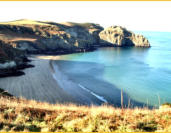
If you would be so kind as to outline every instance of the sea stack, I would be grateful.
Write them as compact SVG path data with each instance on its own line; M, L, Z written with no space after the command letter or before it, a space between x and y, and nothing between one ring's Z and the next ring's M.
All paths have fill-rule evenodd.
M119 26L112 26L110 27L105 29L99 33L100 39L101 39L100 41L101 45L106 46L104 45L109 46L109 45L114 46L121 46L119 47L126 46L131 46L146 47L150 47L150 44L148 40L142 35L136 34L132 32L127 30L126 28Z

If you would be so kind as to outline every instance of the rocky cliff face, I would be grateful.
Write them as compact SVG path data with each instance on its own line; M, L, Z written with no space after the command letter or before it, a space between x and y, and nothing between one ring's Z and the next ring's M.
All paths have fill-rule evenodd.
M142 35L137 35L132 32L128 31L127 29L120 26L112 26L104 30L99 33L100 39L100 41L101 45L106 46L106 45L117 46L135 46L146 47L150 47L150 44L148 40Z
M15 61L17 65L18 64L22 63L23 59L25 59L26 55L25 55L24 51L19 50L12 47L11 45L13 45L12 43L8 42L7 42L0 40L0 63L3 63L7 61Z
M51 53L49 52L56 53L54 52L59 53L63 51L67 52L71 52L84 51L93 49L93 45L99 43L99 38L98 34L103 30L103 28L97 24L89 23L82 23L84 24L76 23L71 23L71 22L59 24L60 23L46 22L38 22L40 23L33 22L36 24L21 24L21 22L18 26L16 23L0 24L0 31L2 35L4 35L8 41L13 41L11 42L15 43L15 48L25 50L29 53Z
M5 42L1 40L0 41L0 76L3 75L10 73L17 70L17 68L18 68L25 65L27 61L27 60L26 56L24 52L14 48L11 46L10 42Z

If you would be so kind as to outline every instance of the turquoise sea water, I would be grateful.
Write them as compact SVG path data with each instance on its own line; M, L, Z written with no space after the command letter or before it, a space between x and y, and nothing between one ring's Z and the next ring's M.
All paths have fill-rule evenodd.
M116 47L110 48L99 48L98 50L91 52L66 55L61 56L61 61L57 61L62 72L64 72L69 78L75 82L84 86L98 95L103 96L106 100L111 101L117 101L117 99L119 103L120 96L118 92L115 93L116 89L112 88L116 88L120 91L121 87L128 97L129 97L133 100L144 104L148 103L149 105L158 106L160 101L160 103L171 102L171 33L167 32L137 32L142 34L149 39L152 48L138 48L134 47L126 48L120 48Z

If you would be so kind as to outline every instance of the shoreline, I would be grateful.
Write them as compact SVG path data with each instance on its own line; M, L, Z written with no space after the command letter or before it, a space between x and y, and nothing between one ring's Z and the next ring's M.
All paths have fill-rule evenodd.
M19 98L24 98L30 100L34 100L42 102L46 102L54 104L59 103L71 103L79 105L100 105L107 104L112 105L118 107L120 107L120 90L117 88L109 84L105 83L105 85L110 85L107 87L113 87L107 90L109 91L104 91L103 87L101 87L97 90L96 88L95 90L89 86L85 85L80 82L73 82L72 77L68 77L60 68L57 63L58 59L60 62L60 57L59 55L55 56L40 55L34 56L36 55L32 55L29 59L32 59L31 64L35 66L36 67L28 68L23 70L24 75L20 76L7 77L3 78L0 79L0 88L1 88L10 93L10 94ZM132 103L136 106L142 107L142 104L135 101L131 99ZM128 102L128 98L126 94L126 93L123 93L124 97L124 101ZM100 81L96 80L94 81L100 84ZM109 96L108 94L113 94ZM125 107L126 105L128 103L125 103Z
M32 55L27 59L31 60L30 65L33 65L34 67L27 68L22 70L22 75L13 75L0 78L0 88L2 88L9 93L14 96L18 98L24 98L30 100L34 100L42 102L46 102L54 104L59 103L73 103L79 105L100 105L108 102L104 98L92 92L93 91L88 91L81 87L80 84L75 83L68 78L64 73L60 72L60 68L54 62L60 59L60 55Z
M56 61L58 60L51 60L51 62L52 68L54 72L53 76L59 86L64 89L64 91L68 92L68 93L76 99L77 99L78 102L83 105L99 105L107 103L107 100L91 91L87 89L85 89L85 87L79 83L74 82L72 79L72 77L68 77L68 75L67 75L61 71L61 70Z
M86 65L88 66L89 64L84 62L77 62L58 58L57 60L52 59L51 61L51 65L55 74L54 73L54 78L55 78L58 85L70 94L76 99L78 99L81 104L91 105L92 104L98 105L107 104L117 107L121 107L121 90L114 85L110 83L94 77L89 75L83 75L83 77L85 78L81 78L82 76L81 74L80 77L76 75L73 75L76 73L72 73L72 65L69 67L62 66L63 62L67 66L68 66L73 63L74 63L79 66L80 65ZM144 103L139 102L129 97L129 96L126 92L122 92L123 96L124 106L135 107L143 107L147 105ZM150 105L148 105L149 108L154 108ZM99 64L90 64L93 65L94 66ZM87 76L86 79L84 76ZM102 71L104 70L99 70Z
M103 96L100 96L90 90L79 83L76 83L69 79L71 78L67 76L67 75L62 72L58 65L56 61L59 60L60 60L60 55L53 56L49 55L48 56L44 55L46 56L37 56L37 58L42 59L47 59L49 60L49 64L51 68L53 73L52 72L53 77L56 81L59 86L76 99L77 99L77 102L84 105L89 105L93 104L98 105L109 103L108 102Z

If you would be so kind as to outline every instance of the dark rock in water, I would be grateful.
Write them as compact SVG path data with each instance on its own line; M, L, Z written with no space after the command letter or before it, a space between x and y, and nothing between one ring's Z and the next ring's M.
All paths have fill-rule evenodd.
M150 47L150 43L149 42L143 35L139 35L135 34L134 33L127 30L127 29L120 26L112 26L100 32L99 35L101 40L100 41L101 45L106 46L106 45L109 46L107 45L116 46L133 46L146 47Z
M14 95L12 95L3 89L0 88L0 96L5 96L12 97Z

